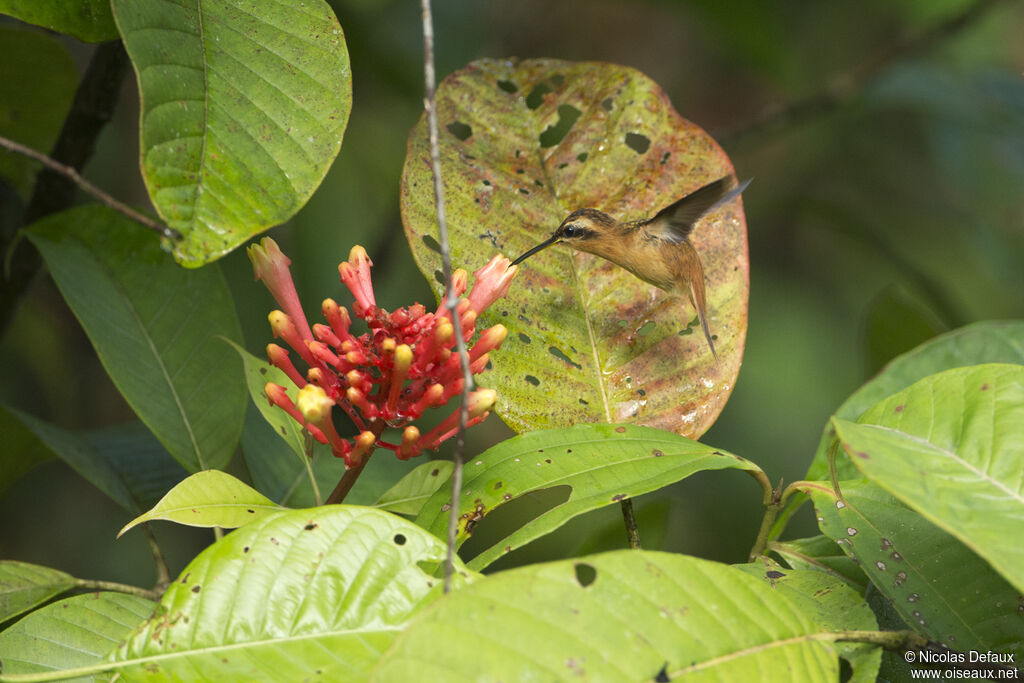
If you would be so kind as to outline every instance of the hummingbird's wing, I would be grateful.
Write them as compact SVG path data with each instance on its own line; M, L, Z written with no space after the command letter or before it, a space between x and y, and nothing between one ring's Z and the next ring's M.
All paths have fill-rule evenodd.
M662 210L652 218L639 224L650 234L671 242L680 242L686 240L695 224L700 218L739 195L749 185L750 179L737 186L732 176L726 176L706 185L691 193Z

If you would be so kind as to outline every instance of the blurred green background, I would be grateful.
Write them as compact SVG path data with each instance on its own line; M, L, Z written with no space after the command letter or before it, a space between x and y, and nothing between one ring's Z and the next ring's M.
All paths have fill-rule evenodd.
M610 61L639 68L664 87L679 112L716 136L730 155L739 176L756 179L743 197L750 237L751 293L747 351L736 389L720 419L702 440L754 460L774 479L799 480L807 469L825 421L842 400L893 356L942 331L983 319L1024 318L1024 2L925 0L845 2L678 0L615 2L600 0L436 1L437 67L441 77L477 58L517 56ZM289 224L270 232L293 261L293 274L309 312L327 295L347 303L335 269L354 243L364 244L372 256L379 303L387 308L433 299L404 242L398 211L398 186L408 133L422 109L422 41L418 3L387 0L342 0L332 3L345 32L353 68L354 106L340 156L317 194ZM83 576L152 585L152 558L140 533L113 540L128 516L61 463L50 460L0 494L0 558L43 563ZM95 428L133 419L52 283L41 274L0 341L0 400L69 429ZM704 473L637 502L644 546L730 561L744 561L761 519L760 488L741 472ZM119 198L148 207L138 170L137 91L131 78L122 91L119 107L84 175ZM626 545L617 506L584 517L504 560L504 566ZM273 304L240 250L222 261L238 304L248 348L259 354L271 337L265 318ZM212 538L210 532L156 523L174 573ZM549 505L559 492L533 496L483 521L466 551L481 547L495 528ZM493 417L470 434L470 455L511 434ZM65 67L82 71L93 47L55 36L66 49ZM809 514L793 522L791 536L815 533ZM2 20L0 30L28 30L17 22ZM19 64L6 64L4 79L19 71ZM961 14L966 21L936 30ZM245 476L240 457L233 472Z

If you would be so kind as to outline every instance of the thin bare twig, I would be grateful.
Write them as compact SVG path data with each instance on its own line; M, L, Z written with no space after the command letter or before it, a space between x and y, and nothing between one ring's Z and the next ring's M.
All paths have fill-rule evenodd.
M451 255L446 222L440 159L438 126L435 97L436 81L434 62L434 36L430 0L421 0L421 7L424 41L424 104L427 115L433 180L439 239L446 290L444 304L450 312L456 332L455 336L464 382L459 414L458 429L453 456L452 491L447 543L447 554L444 579L444 593L451 590L455 546L459 519L459 498L461 492L465 431L468 420L468 405L470 393L473 389L473 379L469 359L456 308L458 302L452 283Z
M752 120L737 127L716 133L715 138L722 144L728 147L757 136L769 135L797 125L838 108L858 95L884 70L897 61L910 55L921 53L940 41L950 38L971 25L990 10L1006 0L979 0L962 11L924 31L904 37L873 58L858 66L844 71L829 79L817 92L784 105L769 107Z
M620 503L624 521L627 532L627 538L630 549L638 550L642 548L640 541L638 525L635 516L631 498L625 498Z
M170 227L162 224L116 199L82 177L76 169L70 166L63 164L44 154L0 135L0 146L12 152L20 154L39 162L51 170L69 179L85 192L91 195L110 208L145 227L156 232L162 236L174 240L181 239L181 233Z

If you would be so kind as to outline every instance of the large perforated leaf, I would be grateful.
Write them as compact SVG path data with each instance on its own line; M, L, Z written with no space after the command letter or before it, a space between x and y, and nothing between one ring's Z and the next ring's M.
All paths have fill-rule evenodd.
M548 237L570 211L585 207L599 208L622 221L645 218L706 183L733 172L726 154L703 130L679 116L659 86L637 70L608 64L537 60L481 60L446 78L437 93L443 175L454 264L472 272L498 250L513 258ZM556 245L524 262L508 296L485 312L484 324L503 323L511 331L501 351L492 355L493 369L482 381L499 389L498 412L517 430L573 425L582 422L637 422L696 438L712 424L729 396L740 364L747 322L748 268L746 226L738 200L700 222L691 238L703 261L707 278L709 323L721 358L717 365L700 331L692 305L647 284L606 260ZM425 120L411 131L402 187L402 217L416 260L438 292L440 286L434 203Z

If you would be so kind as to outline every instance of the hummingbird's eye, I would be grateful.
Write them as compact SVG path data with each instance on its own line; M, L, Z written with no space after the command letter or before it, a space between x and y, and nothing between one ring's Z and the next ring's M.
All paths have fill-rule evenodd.
M564 227L562 231L563 237L572 238L580 237L583 233L583 229L575 224L569 224Z

